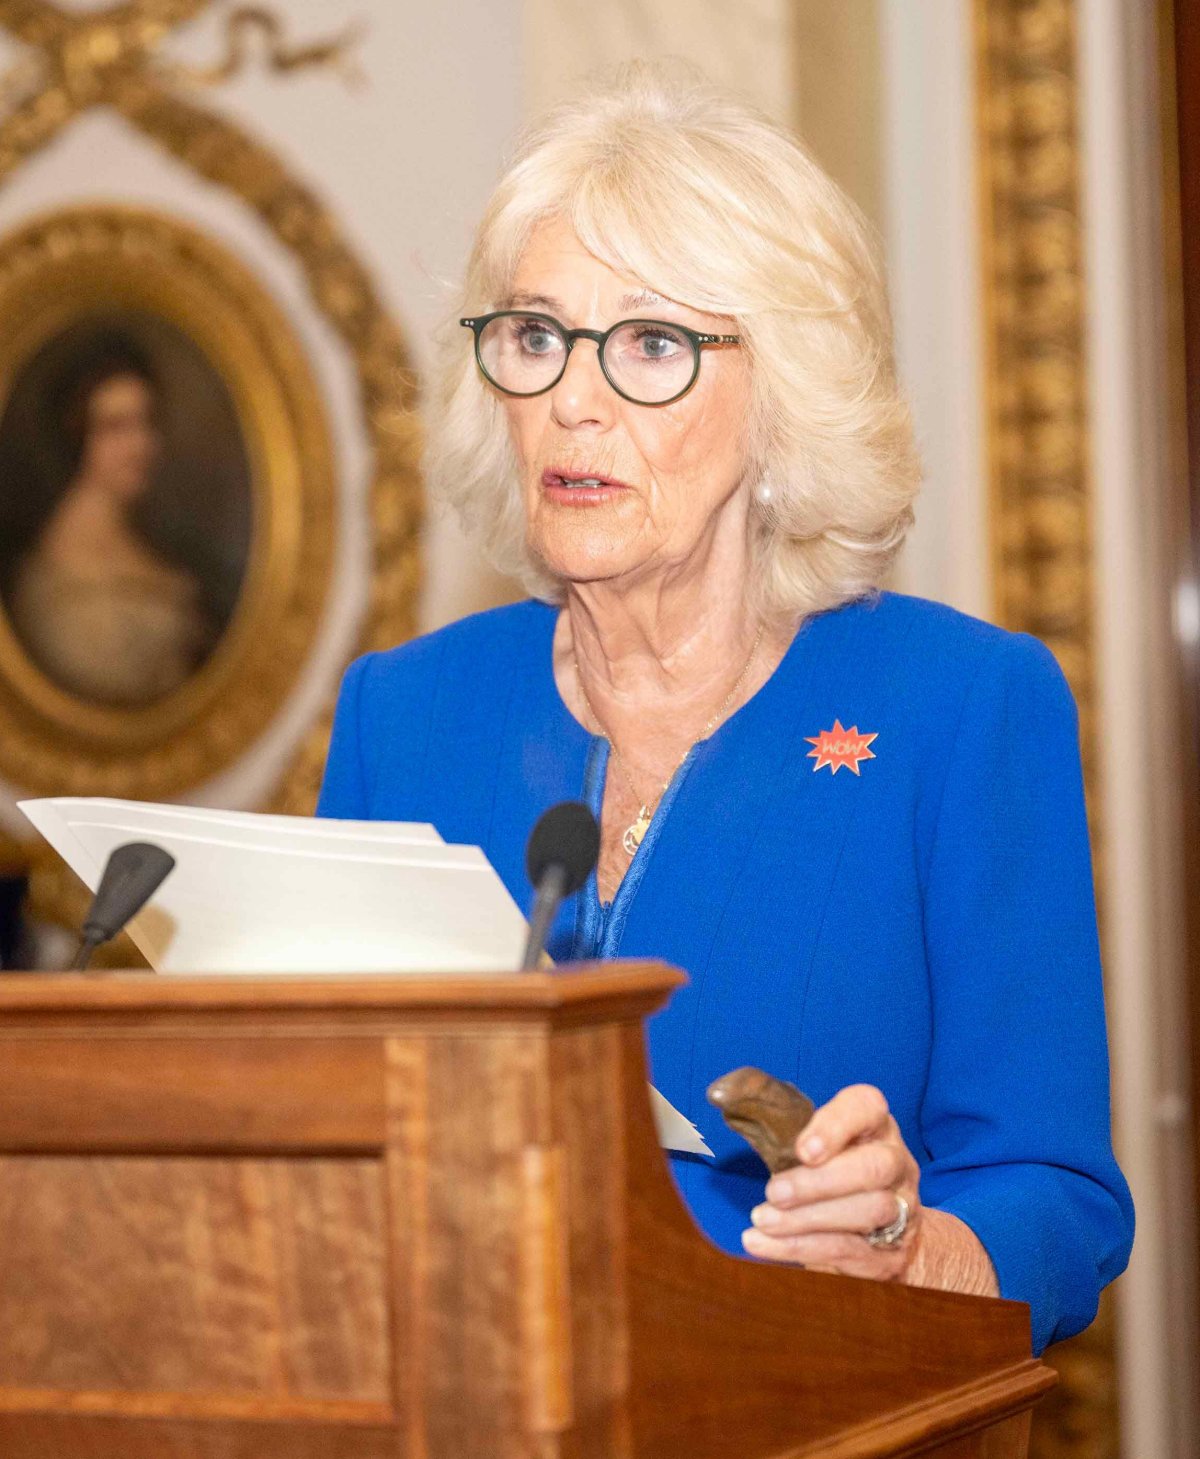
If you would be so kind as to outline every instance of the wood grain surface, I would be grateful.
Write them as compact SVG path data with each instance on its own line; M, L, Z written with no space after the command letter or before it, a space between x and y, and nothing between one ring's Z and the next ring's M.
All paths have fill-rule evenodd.
M680 1201L655 1134L647 1093L642 1021L680 980L670 968L621 964L489 980L0 978L0 1454L5 1459L283 1459L864 1459L935 1453L947 1459L1024 1459L1029 1408L1053 1377L1030 1357L1027 1310L1015 1304L901 1288L732 1259L703 1239Z
M361 1400L389 1404L383 1184L381 1163L373 1160L9 1156L0 1159L0 1370L0 1408L11 1388L121 1394L155 1393L291 1399Z
M384 1068L379 1043L361 1039L335 1039L147 1037L142 1035L70 1041L36 1036L6 1041L0 1068L0 1149L35 1151L168 1151L185 1146L190 1150L288 1152L293 1151L382 1152L385 1135Z

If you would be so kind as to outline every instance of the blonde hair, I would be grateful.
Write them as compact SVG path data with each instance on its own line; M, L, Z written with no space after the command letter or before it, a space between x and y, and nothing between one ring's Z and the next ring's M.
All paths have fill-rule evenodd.
M697 311L732 316L751 364L748 482L770 484L770 492L755 492L752 516L757 567L750 586L763 613L804 617L878 589L909 528L920 472L909 413L897 385L885 283L872 231L857 209L791 134L745 102L677 64L637 62L549 113L529 130L492 196L477 233L454 322L441 331L427 417L426 472L431 489L455 507L465 527L501 571L517 576L536 597L560 600L564 587L528 549L517 466L499 399L480 378L458 314L495 308L508 292L524 247L535 226L554 217L568 221L585 248L610 267Z

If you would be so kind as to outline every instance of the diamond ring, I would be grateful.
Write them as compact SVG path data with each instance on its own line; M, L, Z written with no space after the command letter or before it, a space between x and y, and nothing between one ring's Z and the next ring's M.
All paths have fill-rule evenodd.
M894 1246L900 1241L907 1227L910 1209L908 1202L903 1196L897 1193L895 1197L897 1204L897 1214L892 1222L865 1234L865 1238L871 1246L877 1248Z

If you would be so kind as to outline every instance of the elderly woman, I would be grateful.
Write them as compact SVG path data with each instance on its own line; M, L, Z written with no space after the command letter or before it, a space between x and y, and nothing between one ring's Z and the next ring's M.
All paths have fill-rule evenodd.
M881 268L856 210L791 137L739 100L644 66L556 111L528 137L489 205L468 268L461 326L448 336L430 426L429 475L498 564L522 578L533 597L353 664L343 686L320 808L325 816L429 820L450 840L481 844L516 898L528 903L522 848L537 815L559 799L585 798L603 829L598 872L554 924L555 958L658 957L683 967L692 981L649 1028L653 1080L703 1130L717 1158L671 1157L680 1189L700 1226L724 1249L853 1275L1019 1299L1031 1304L1034 1348L1082 1329L1129 1255L1133 1208L1111 1150L1104 1017L1074 701L1051 654L1036 640L879 587L911 521L918 474L909 417L897 386ZM794 1171L772 1178L704 1103L708 1081L742 1063L794 1080L818 1102Z

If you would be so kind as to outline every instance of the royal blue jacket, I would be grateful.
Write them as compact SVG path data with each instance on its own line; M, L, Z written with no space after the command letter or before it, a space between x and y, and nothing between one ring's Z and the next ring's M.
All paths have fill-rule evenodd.
M976 1234L994 1262L1002 1295L1030 1303L1034 1349L1082 1329L1094 1317L1100 1290L1126 1266L1133 1233L1132 1199L1112 1153L1104 1008L1075 704L1054 658L1042 644L922 599L887 593L809 618L767 684L690 754L671 784L612 904L600 907L594 881L564 906L551 935L553 957L664 958L691 977L648 1028L652 1081L700 1128L717 1158L672 1156L672 1171L697 1222L716 1244L735 1254L766 1177L762 1164L704 1100L711 1079L748 1063L795 1082L819 1104L852 1082L880 1086L921 1169L922 1202L958 1215ZM479 615L349 667L339 702L318 813L332 817L432 822L447 841L481 845L519 905L530 907L523 848L535 819L554 802L583 797L599 813L609 748L575 721L558 695L551 667L555 609L532 601ZM834 723L868 741L870 753L836 768L811 752Z

